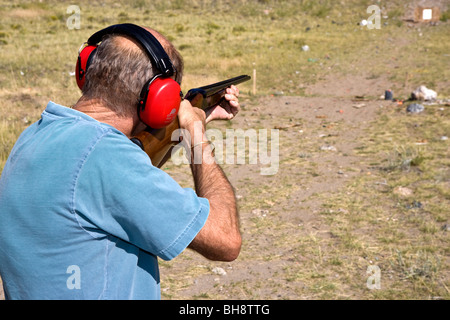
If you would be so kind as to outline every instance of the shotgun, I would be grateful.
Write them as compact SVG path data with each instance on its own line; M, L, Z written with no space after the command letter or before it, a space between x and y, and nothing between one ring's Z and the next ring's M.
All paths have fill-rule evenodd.
M165 127L160 129L155 129L148 127L143 131L131 139L136 144L144 151L148 154L154 166L161 168L168 159L170 158L172 150L180 141L172 141L172 133L176 130L180 128L178 118L177 116L172 123ZM188 91L184 98L190 101L193 107L196 107L205 110L213 106L220 104L225 98L226 89L232 85L236 85L251 79L251 77L247 75L242 75L237 77L201 87L195 88Z

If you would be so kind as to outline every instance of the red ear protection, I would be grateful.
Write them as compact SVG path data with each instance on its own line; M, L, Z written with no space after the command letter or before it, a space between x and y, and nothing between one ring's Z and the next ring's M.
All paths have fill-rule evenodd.
M79 87L81 91L83 87L85 82L85 77L87 69L88 68L93 55L94 55L97 45L87 45L79 52L78 59L76 65L76 74L75 74L78 87Z
M168 125L174 120L178 112L180 106L182 94L181 92L180 85L174 80L170 78L162 78L157 76L145 85L142 91L138 107L138 113L140 120L150 127L155 129L159 129Z
M146 83L141 92L137 110L140 120L148 126L157 129L163 128L171 123L177 115L180 106L182 94L180 85L170 77L177 73L169 57L157 39L148 31L138 26L131 24L118 24L106 28L95 33L88 39L87 44L84 48L80 49L76 66L76 80L79 88L82 89L84 85L86 72L93 57L98 44L102 41L103 36L110 34L126 35L131 37L141 44L144 50L153 62L160 73Z

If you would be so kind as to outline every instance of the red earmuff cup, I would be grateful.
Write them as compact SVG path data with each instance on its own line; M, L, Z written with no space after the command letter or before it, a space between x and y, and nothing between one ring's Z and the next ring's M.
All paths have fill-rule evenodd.
M175 118L177 116L181 101L181 88L177 82L170 78L156 78L150 85L148 89L147 101L145 103L145 107L140 106L139 110L140 110L139 116L142 122L143 122L148 126L155 129L160 129L170 124Z
M79 54L79 56L77 60L75 73L76 80L78 87L79 87L81 91L83 87L85 82L85 76L87 69L87 63L91 54L97 47L96 45L89 45L82 49L82 50Z

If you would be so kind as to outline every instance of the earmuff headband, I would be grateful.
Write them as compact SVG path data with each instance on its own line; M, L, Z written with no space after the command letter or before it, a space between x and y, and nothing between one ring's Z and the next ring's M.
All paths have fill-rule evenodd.
M139 26L128 23L123 24L116 24L101 30L93 34L87 41L88 45L95 45L102 41L103 36L110 34L117 34L129 36L139 42L146 52L151 60L155 63L157 68L164 77L171 77L176 71L169 57L157 39L148 31Z

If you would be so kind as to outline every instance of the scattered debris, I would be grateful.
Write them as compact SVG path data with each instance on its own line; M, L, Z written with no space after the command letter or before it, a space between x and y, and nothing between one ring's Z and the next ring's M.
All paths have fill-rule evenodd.
M442 226L442 230L445 231L450 231L450 224L445 224Z
M435 99L437 100L429 101L424 101L423 104L426 105L437 105L450 106L450 99ZM439 111L441 111L445 110L445 109L441 107L440 109L439 107Z
M331 151L335 152L337 151L336 147L328 145L323 145L325 146L321 146L320 149L320 150L325 151Z
M359 109L366 106L366 104L362 103L361 104L357 104L353 105L354 108Z
M266 217L269 212L267 209L253 209L252 212L252 214L256 215L258 217Z
M396 187L393 191L393 193L402 196L411 196L413 193L414 192L410 189L406 187L398 186L400 187Z
M440 140L443 141L448 140L448 137L446 136L441 136Z
M386 90L385 93L384 99L387 100L393 100L393 94L392 90Z
M411 93L411 99L414 100L428 101L432 101L436 100L437 96L437 93L433 90L427 88L423 85L419 87Z
M223 276L227 275L226 271L222 268L220 267L216 267L212 269L212 273L214 273L214 274Z
M414 104L410 104L406 109L407 112L412 113L419 113L424 111L424 106L420 104L418 104L412 103Z
M284 92L282 91L275 91L273 94L273 96L283 96L284 94Z
M405 206L407 210L408 209L413 209L417 208L419 209L423 207L423 204L419 201L414 200L412 203L413 204L408 204Z
M414 144L419 145L424 145L428 144L428 141L425 139L423 139L418 141Z
M373 21L369 20L367 20L363 19L362 21L357 23L357 25L361 26L363 27L368 26L368 27L370 29L372 27L369 27L370 26L374 25L373 24Z
M302 47L302 51L306 52L309 51L310 51L310 47L307 45L303 45Z

